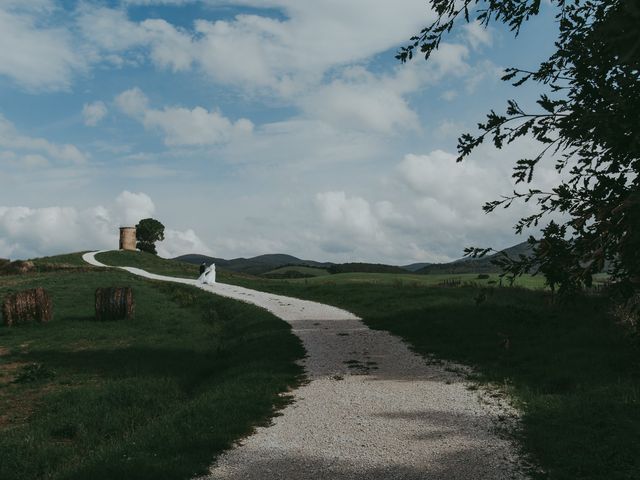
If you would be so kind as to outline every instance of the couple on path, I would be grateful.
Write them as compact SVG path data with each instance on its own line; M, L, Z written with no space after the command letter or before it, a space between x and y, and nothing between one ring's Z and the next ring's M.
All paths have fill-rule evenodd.
M215 264L212 263L208 268L206 264L207 263L203 262L200 266L200 276L198 281L203 284L216 284L216 275Z

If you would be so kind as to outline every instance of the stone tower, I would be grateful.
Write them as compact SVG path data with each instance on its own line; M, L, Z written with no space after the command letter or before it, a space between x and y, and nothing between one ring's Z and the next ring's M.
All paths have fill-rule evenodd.
M127 250L136 251L136 227L120 227L120 231L119 250Z

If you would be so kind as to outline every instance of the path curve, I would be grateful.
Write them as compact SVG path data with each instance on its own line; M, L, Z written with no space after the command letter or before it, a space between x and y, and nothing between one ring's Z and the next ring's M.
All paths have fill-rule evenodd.
M470 390L459 365L448 363L430 363L410 350L402 340L384 331L371 330L355 315L335 307L225 284L203 285L194 280L162 276L131 267L117 267L143 277L192 285L213 293L251 303L266 309L291 324L293 331L303 342L308 355L302 362L310 381L293 393L294 402L282 410L269 427L261 427L234 448L222 454L203 479L216 480L406 479L479 480L526 479L513 442L499 432L501 427L512 428L517 421L515 414L507 405L479 390ZM83 259L94 266L107 266L94 259L101 251L84 254Z

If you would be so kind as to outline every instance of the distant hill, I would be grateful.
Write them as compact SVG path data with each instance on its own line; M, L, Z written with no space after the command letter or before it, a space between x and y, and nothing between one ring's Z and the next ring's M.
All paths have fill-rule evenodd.
M327 262L319 262L308 260L303 260L293 256L284 254L270 254L262 255L250 258L239 258L228 260L196 254L189 254L181 256L175 258L175 260L196 264L200 264L204 262L208 264L214 263L220 268L236 272L257 275L261 275L272 271L278 268L286 266L303 266L321 268L327 268L334 264Z
M344 273L408 273L404 268L396 266L382 264L362 263L357 263L353 263L335 264L329 267L329 271L331 274Z
M500 268L490 262L500 254L496 253L482 258L464 258L447 263L428 265L416 271L416 273L423 274L451 274L474 273L500 273ZM532 252L531 247L526 241L503 250L500 253L505 253L510 257L516 259L521 255L529 256Z
M421 269L431 265L431 263L422 262L420 263L415 263L407 265L401 266L402 269L412 272L416 272Z
M301 265L288 265L286 266L280 267L269 272L263 274L264 277L277 279L292 278L310 278L320 276L325 276L330 274L328 270L325 268L314 267Z
M173 258L175 260L198 265L204 262L208 265L214 263L221 269L239 273L254 275L277 276L285 275L285 271L274 272L285 267L311 267L326 270L333 274L338 273L405 273L409 272L422 274L437 273L449 274L466 273L499 273L499 268L490 263L496 254L478 259L470 259L464 258L452 262L439 264L418 263L402 266L355 262L339 264L328 262L320 262L309 260L305 260L286 254L267 254L249 258L237 258L229 260L197 254L188 254ZM503 250L510 256L516 258L521 254L528 255L532 252L527 241ZM295 268L287 270L286 274L292 278L299 274L303 276L311 276L313 272L304 272L302 268L297 274Z

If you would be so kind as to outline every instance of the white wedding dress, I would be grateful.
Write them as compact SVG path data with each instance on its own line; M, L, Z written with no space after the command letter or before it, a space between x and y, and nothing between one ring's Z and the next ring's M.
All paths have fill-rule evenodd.
M199 278L198 281L203 284L215 284L216 282L216 273L215 264L211 264Z

